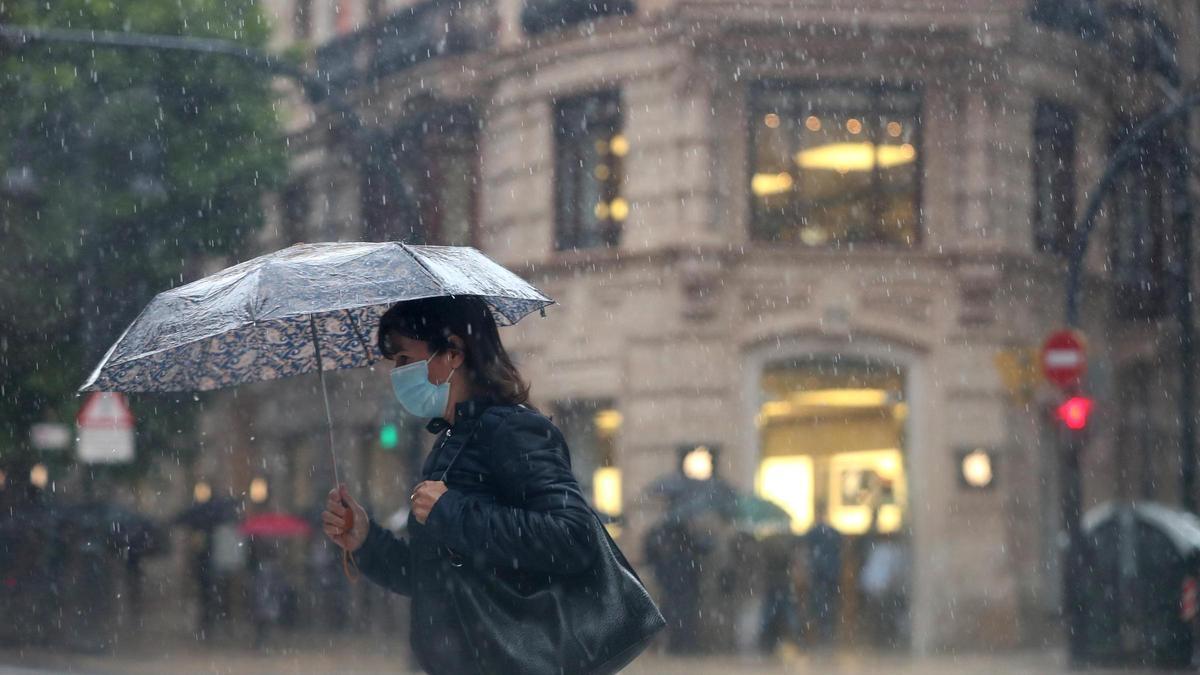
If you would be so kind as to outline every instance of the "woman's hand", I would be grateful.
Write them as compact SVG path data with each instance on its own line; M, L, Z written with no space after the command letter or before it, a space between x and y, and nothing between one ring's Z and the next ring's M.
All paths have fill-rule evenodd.
M328 493L325 511L321 514L324 533L336 544L347 551L354 552L364 544L369 528L369 520L366 512L347 492L343 484Z
M446 483L438 481L424 481L417 485L410 497L411 510L418 523L424 524L437 501L447 490Z

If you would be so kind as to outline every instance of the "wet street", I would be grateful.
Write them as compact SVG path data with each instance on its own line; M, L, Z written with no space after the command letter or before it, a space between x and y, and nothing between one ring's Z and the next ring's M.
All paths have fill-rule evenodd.
M256 652L250 650L179 646L166 649L139 648L112 656L56 654L36 649L0 650L0 674L55 673L103 674L130 673L164 673L277 674L290 673L416 673L416 669L406 666L404 653L390 652L376 641L339 642L332 645L318 645L310 641L309 646ZM1072 672L1113 673L1145 673L1166 671L1101 669L1070 671L1058 651L943 655L921 657L846 651L810 654L785 652L775 659L742 658L725 656L682 658L650 653L623 672L638 675L730 675L734 673L816 675L944 675L966 673L1051 675Z

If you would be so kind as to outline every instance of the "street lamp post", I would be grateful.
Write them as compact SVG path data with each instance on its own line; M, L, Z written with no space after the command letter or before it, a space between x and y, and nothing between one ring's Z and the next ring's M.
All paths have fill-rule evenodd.
M1200 94L1182 95L1182 79L1174 47L1175 40L1166 24L1151 11L1141 6L1115 4L1107 19L1131 21L1148 30L1130 58L1136 67L1153 67L1163 79L1171 102L1140 125L1116 148L1076 227L1068 256L1068 273L1065 292L1065 316L1068 328L1079 326L1079 302L1085 253L1102 204L1115 185L1117 179L1150 140L1156 138L1164 129L1174 126L1177 136L1172 147L1170 181L1174 247L1170 274L1175 292L1175 305L1179 334L1180 391L1178 406L1180 422L1181 500L1184 510L1196 512L1195 401L1195 375L1196 369L1191 282L1191 231L1193 212L1189 190L1190 166L1190 111L1200 103ZM1067 548L1063 572L1063 607L1067 622L1069 653L1073 660L1084 656L1087 621L1083 612L1082 581L1089 568L1081 524L1082 482L1079 458L1086 444L1082 431L1060 427L1060 497ZM1100 31L1090 35L1112 38L1107 26L1099 25ZM1115 49L1125 47L1109 44Z

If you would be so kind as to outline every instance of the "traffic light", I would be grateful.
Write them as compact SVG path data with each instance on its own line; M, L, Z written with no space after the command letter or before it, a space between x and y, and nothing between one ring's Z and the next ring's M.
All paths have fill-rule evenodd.
M1069 430L1080 431L1086 429L1090 413L1093 406L1093 399L1084 396L1075 395L1062 402L1056 410L1056 416Z
M399 433L396 423L385 423L380 428L379 438L380 446L385 450L392 450L398 445L399 439Z

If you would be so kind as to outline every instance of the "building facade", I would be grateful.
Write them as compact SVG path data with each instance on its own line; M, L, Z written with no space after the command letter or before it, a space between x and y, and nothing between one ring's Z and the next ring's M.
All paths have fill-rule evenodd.
M600 508L623 518L622 546L640 558L640 538L660 515L651 488L695 448L706 449L718 478L784 506L797 533L825 516L853 545L867 535L893 539L905 550L902 639L918 651L1041 643L1059 605L1058 457L1048 407L1056 395L1036 378L1035 349L1062 322L1063 277L1075 219L1122 133L1165 101L1152 74L1131 68L1126 54L1093 36L1068 4L1019 0L809 2L644 0L587 5L541 0L373 3L272 3L279 20L278 47L306 43L311 65L353 106L374 140L358 143L326 104L292 109L293 178L262 237L264 249L303 240L367 239L475 245L555 298L546 318L531 317L503 334L533 386L534 404L554 414L571 441L576 471ZM1087 383L1100 408L1083 461L1088 505L1112 498L1176 498L1169 461L1172 451L1170 413L1160 401L1176 389L1162 360L1171 340L1164 300L1166 217L1154 199L1153 151L1112 201L1088 250L1083 319L1092 364ZM312 390L263 388L217 401L218 419L242 419L240 431L222 422L209 430L214 443L248 448L239 463L212 458L198 471L236 492L262 473L296 509L316 502L330 484ZM401 419L380 373L349 373L334 382L346 471L383 514L400 508L425 439L414 424L399 427L399 452L382 449L376 431ZM1146 3L1173 26L1196 25L1183 3ZM861 569L845 573L846 595L856 595ZM858 626L856 603L848 602L846 625ZM1195 48L1182 40L1180 61Z

